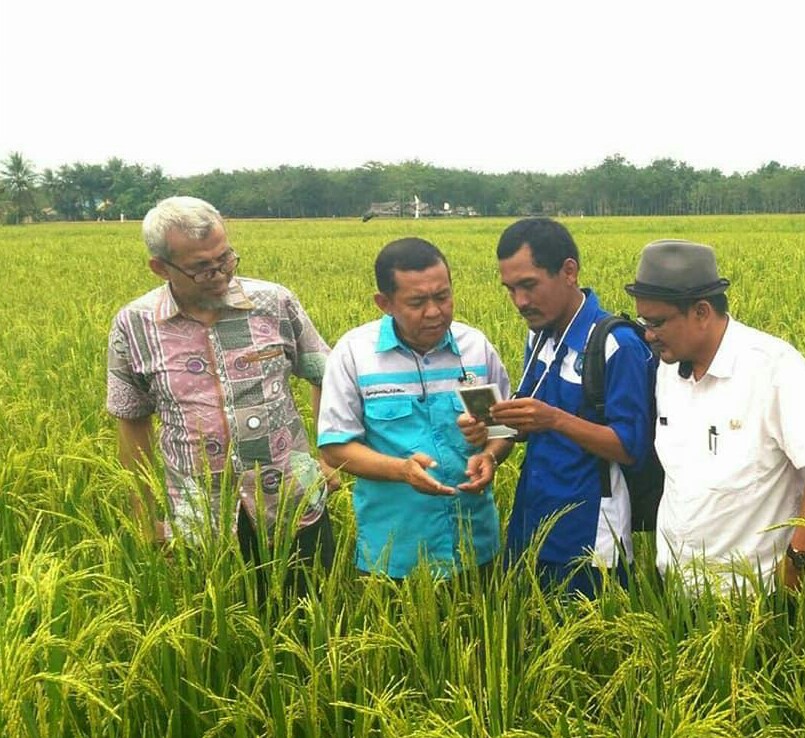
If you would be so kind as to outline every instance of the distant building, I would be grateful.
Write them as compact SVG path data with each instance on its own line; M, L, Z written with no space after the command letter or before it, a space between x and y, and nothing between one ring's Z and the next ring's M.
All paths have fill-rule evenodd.
M443 217L447 216L466 217L471 217L479 215L473 207L467 206L458 206L454 208L450 207L449 203L445 203L442 209L433 206L429 203L413 199L403 203L399 201L373 202L363 215L363 221L376 217L415 217L418 205L419 217Z

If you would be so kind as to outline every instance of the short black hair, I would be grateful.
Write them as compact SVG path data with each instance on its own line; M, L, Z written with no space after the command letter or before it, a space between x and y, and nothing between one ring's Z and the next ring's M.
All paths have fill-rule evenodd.
M720 294L705 297L691 298L670 302L681 312L686 314L694 306L701 301L709 303L718 316L725 316L728 311L728 299L726 294L722 293Z
M424 239L413 237L407 237L390 242L382 248L375 261L375 274L377 287L380 292L389 295L393 294L397 288L394 277L394 271L422 271L439 263L444 263L450 279L450 269L445 257L437 247Z
M530 248L533 265L544 269L553 276L559 272L566 259L571 258L580 266L580 258L578 248L568 230L558 222L546 217L535 217L520 220L506 228L500 238L497 249L497 256L499 260L510 258L525 245Z

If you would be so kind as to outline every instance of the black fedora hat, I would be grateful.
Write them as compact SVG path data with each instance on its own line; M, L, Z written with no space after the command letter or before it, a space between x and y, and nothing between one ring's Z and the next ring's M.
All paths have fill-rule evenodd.
M630 296L670 301L709 297L724 293L729 285L729 280L719 277L713 249L709 246L682 240L659 240L646 245L641 253L635 282L627 285L625 289Z

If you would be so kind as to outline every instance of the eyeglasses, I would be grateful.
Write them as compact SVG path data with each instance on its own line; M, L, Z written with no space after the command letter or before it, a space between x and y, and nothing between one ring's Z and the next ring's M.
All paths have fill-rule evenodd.
M650 330L655 333L661 331L669 320L670 320L677 316L671 316L663 318L652 319L648 319L641 316L637 316L634 321L646 330Z
M240 258L238 254L230 250L224 257L224 261L220 265L192 273L185 270L167 259L162 259L163 263L167 264L180 272L187 277L191 279L196 283L203 283L213 280L219 272L225 275L229 275L233 274L239 264Z

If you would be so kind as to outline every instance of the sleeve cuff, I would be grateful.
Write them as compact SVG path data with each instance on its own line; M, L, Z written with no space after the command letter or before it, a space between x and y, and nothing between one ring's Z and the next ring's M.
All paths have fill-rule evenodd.
M322 433L318 435L317 444L318 447L334 444L345 444L355 440L359 440L359 436L347 434L348 433Z

